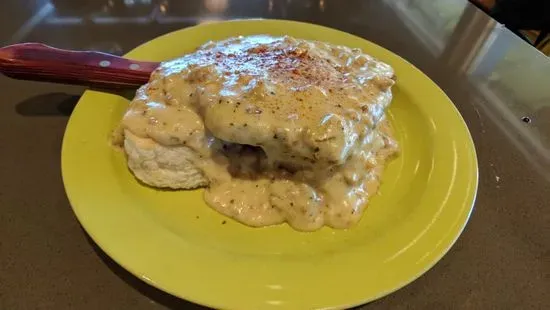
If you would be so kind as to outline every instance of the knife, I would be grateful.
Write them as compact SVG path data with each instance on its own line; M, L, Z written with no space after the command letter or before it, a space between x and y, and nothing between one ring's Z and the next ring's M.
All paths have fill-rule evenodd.
M103 88L135 88L147 83L152 72L159 66L160 62L137 61L105 53L93 51L76 51L60 49L39 43L21 43L0 48L0 73L15 79L80 85Z

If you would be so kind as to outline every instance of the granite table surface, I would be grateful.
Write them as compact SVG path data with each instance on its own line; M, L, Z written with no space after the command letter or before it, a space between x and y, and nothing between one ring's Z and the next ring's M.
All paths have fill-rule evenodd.
M254 17L274 18L305 21L332 27L363 37L398 54L422 70L444 90L464 117L475 142L479 164L480 182L474 211L462 235L443 259L416 281L388 296L357 308L365 309L550 309L550 60L468 2L459 0L422 1L360 0L337 1L333 0L206 0L202 1L138 0L131 1L113 0L5 0L0 3L0 44L5 45L20 42L41 42L61 48L96 50L122 55L139 44L171 31L214 20ZM61 178L60 153L63 134L71 112L85 88L81 87L13 80L0 75L0 287L0 309L202 309L202 307L177 298L149 286L126 271L101 251L86 234L75 217L66 196Z

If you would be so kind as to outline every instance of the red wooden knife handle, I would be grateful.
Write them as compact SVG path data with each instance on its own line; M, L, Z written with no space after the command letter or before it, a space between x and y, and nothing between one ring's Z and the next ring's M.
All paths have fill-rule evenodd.
M136 87L147 83L152 72L160 64L156 62L149 62L135 61L109 54L91 51L72 51L59 49L38 43L22 43L0 48L0 73L15 79L20 79L81 85L108 88L121 88Z

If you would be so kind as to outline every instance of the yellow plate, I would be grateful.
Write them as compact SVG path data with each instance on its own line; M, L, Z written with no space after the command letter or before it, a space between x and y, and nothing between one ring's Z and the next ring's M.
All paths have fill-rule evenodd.
M435 264L448 250L462 231L472 210L477 188L477 163L474 147L466 125L450 100L429 78L399 56L361 38L329 28L297 22L272 20L243 20L202 25L177 31L150 41L130 52L127 56L134 59L160 61L177 57L192 50L208 40L219 40L231 36L255 34L288 35L359 48L393 66L398 77L390 115L403 153L386 167L379 195L373 199L358 227L345 231L325 228L315 233L300 233L284 225L258 229L250 228L225 218L205 205L201 191L168 191L156 190L140 185L127 169L123 155L110 147L108 137L121 118L129 101L121 97L94 91L86 91L71 116L64 138L62 153L62 168L64 184L73 209L82 225L98 245L118 263L144 281L169 293L194 302L218 308L249 309L279 308L284 309L304 309L352 306L374 300L400 288L417 278Z

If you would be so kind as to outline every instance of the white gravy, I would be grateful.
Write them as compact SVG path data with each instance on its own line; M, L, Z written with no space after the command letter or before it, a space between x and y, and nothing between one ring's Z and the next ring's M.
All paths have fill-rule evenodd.
M265 226L286 222L297 230L312 231L326 225L336 228L348 228L359 220L369 198L377 192L384 162L398 150L384 113L391 100L391 87L394 83L394 73L391 67L355 49L288 37L250 36L207 43L193 53L162 64L152 75L149 83L140 88L122 122L122 127L140 137L150 138L160 144L168 146L186 146L196 153L194 162L210 183L204 194L206 202L217 211L250 226Z

